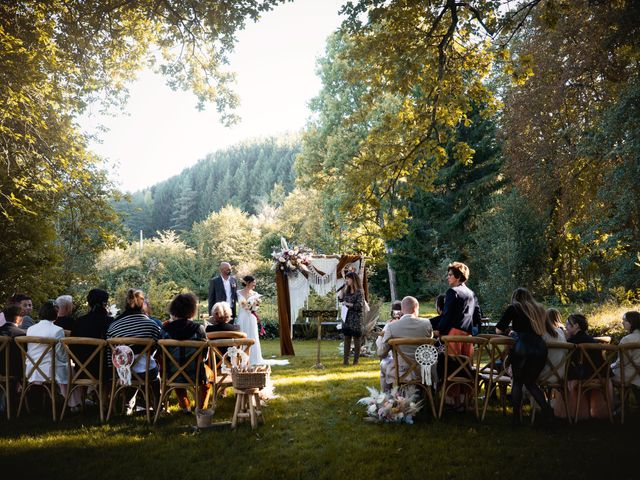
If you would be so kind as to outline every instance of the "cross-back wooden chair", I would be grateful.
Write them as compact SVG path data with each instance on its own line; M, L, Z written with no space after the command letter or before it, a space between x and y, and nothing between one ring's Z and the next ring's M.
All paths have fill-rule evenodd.
M578 357L579 364L586 366L586 370L590 372L585 378L577 380L577 401L574 421L577 423L579 417L581 398L583 394L591 391L598 390L603 392L607 406L610 421L613 422L610 366L618 351L618 347L614 345L599 343L582 343L577 345L576 353Z
M112 381L109 405L107 413L107 423L112 413L117 395L123 394L129 389L133 389L142 394L145 404L145 411L147 422L151 424L151 407L157 407L157 402L152 402L151 382L148 365L149 367L151 357L155 350L156 342L152 339L147 338L125 337L107 339L107 341L112 356L115 352L117 347L121 345L125 345L131 347L138 346L141 350L139 353L135 354L133 363L130 368L131 372L131 385L127 386L120 384L118 375L115 367L112 363ZM135 372L135 367L143 364L146 367L144 372Z
M33 386L40 386L44 390L51 401L53 422L57 420L57 387L55 375L56 369L56 353L55 351L58 340L54 338L30 336L21 336L14 339L17 345L20 350L25 367L22 382L22 388L17 415L19 417L21 414L23 404L28 411L28 403L27 394ZM29 344L43 345L42 349L35 353L29 351ZM31 376L36 372L43 377L43 381L30 381ZM42 364L47 358L49 357L50 365L47 372Z
M210 348L209 359L209 364L212 376L212 383L214 388L213 395L214 400L227 388L232 385L230 373L226 373L222 371L222 367L224 354L222 350L226 347L227 348L235 346L241 349L249 356L251 346L256 342L252 339L244 338L226 338L224 339L214 339L207 342ZM226 367L230 370L232 364L226 363Z
M82 393L83 401L86 394L86 389L93 386L97 392L100 421L104 423L104 353L107 346L106 340L101 339L78 337L67 337L59 340L68 355L68 362L69 382L66 393L61 415L61 420L63 419L70 399L73 391L79 388L82 389ZM92 371L94 359L98 359L98 372ZM78 357L86 357L86 360L82 360ZM84 407L84 400L81 405Z
M395 376L394 386L399 388L410 385L415 385L424 391L430 405L433 416L437 418L436 408L433 393L435 389L435 377L433 385L427 385L422 382L421 371L421 366L416 360L414 354L403 351L402 346L411 346L413 351L420 345L429 345L434 346L436 342L434 338L420 337L414 337L412 338L393 338L388 340L389 345L391 345L394 360Z
M11 383L13 380L10 368L11 363L10 354L10 349L13 344L12 338L8 336L0 336L0 358L2 358L2 367L0 370L0 391L4 393L5 400L6 416L9 421L11 418L11 411L12 387Z
M209 347L206 341L162 339L157 341L162 353L162 368L160 390L161 392L154 420L156 424L162 406L172 391L179 389L185 389L193 392L194 401L198 407L199 392L202 387L201 382L203 373L203 361ZM175 349L185 349L182 355L175 355Z
M614 387L618 389L620 393L621 423L625 422L625 406L629 396L629 393L634 386L634 381L640 380L640 364L633 355L640 350L640 342L635 342L618 345L620 372L620 378L612 378ZM635 396L640 400L640 394Z
M572 357L575 351L576 345L572 343L559 341L549 341L545 343L548 351L545 366L538 378L537 383L545 395L548 401L550 401L554 390L561 394L568 421L573 422L569 413L569 394L567 385L568 379L568 373ZM555 356L552 352L561 352L560 360L558 363L554 363ZM536 408L532 408L532 424L535 420Z
M491 336L487 344L479 347L481 358L484 350L488 355L488 362L483 364L482 358L479 359L481 365L478 372L478 382L484 384L485 395L481 419L483 421L486 415L490 399L495 392L499 391L503 414L506 415L506 403L507 389L510 385L512 380L510 373L508 357L511 350L515 344L515 340L511 337L501 335Z
M487 338L470 336L454 335L441 336L441 340L444 344L445 348L444 361L444 376L440 393L441 397L440 402L439 417L442 417L447 393L456 385L466 391L469 395L465 394L467 405L470 394L473 398L476 418L480 418L479 412L478 401L479 378L481 351L488 342ZM465 345L474 348L474 354L470 356L457 354L460 347Z

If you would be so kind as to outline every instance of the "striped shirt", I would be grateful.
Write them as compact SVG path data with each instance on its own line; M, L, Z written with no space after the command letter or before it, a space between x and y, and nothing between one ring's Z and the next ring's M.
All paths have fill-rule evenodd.
M106 337L107 339L125 337L147 338L158 340L161 336L161 330L159 326L145 314L141 313L126 314L115 320L108 328ZM144 347L138 346L130 346L135 354L140 353ZM155 361L152 356L149 369L157 368ZM111 366L111 357L109 354L108 359L108 365Z

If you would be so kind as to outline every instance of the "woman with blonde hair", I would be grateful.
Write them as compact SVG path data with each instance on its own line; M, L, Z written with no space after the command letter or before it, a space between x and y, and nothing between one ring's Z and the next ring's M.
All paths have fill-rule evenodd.
M552 418L553 412L547 402L543 393L536 383L538 377L545 366L547 354L547 347L542 337L546 331L546 309L535 300L529 291L523 288L518 288L512 294L511 303L496 326L496 333L504 334L511 325L511 335L516 339L516 343L509 356L513 377L512 392L513 420L514 424L520 422L521 406L524 386L542 409L544 417L548 419Z

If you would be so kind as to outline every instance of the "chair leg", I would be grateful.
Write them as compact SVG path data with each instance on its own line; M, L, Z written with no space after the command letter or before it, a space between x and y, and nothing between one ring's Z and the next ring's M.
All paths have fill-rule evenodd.
M53 381L50 386L51 390L50 389L51 395L52 411L53 421L56 422L57 413L56 408L56 398L57 394L56 390L57 384Z
M247 396L248 405L249 403L250 421L252 430L257 428L257 422L256 411L254 403L254 396L250 394L250 395Z
M25 380L23 383L23 388L21 389L21 393L19 403L17 414L18 419L19 418L21 414L22 408L26 398L26 394L29 388L29 384Z

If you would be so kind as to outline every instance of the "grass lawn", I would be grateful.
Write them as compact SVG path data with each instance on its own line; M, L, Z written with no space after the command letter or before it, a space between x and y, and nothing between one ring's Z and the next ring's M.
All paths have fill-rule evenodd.
M109 425L101 425L93 413L76 414L55 425L45 414L34 414L9 422L0 419L0 469L3 478L17 477L45 479L54 478L82 479L86 478L159 479L169 478L228 479L243 478L344 479L516 478L520 479L559 478L635 478L637 442L640 420L637 414L629 416L625 425L594 421L575 425L561 425L552 430L528 426L512 429L510 419L493 409L482 424L471 414L451 414L435 422L424 408L413 425L373 424L363 422L364 408L355 402L367 394L366 386L378 386L378 360L366 357L359 366L342 367L336 341L323 341L323 370L315 370L315 342L296 341L294 345L297 354L288 366L273 367L273 377L279 398L270 401L265 410L266 423L253 432L247 422L234 431L227 429L194 430L195 418L175 411L150 428L141 417L114 417ZM219 399L215 421L231 420L234 397ZM262 342L265 357L279 352L277 340Z

